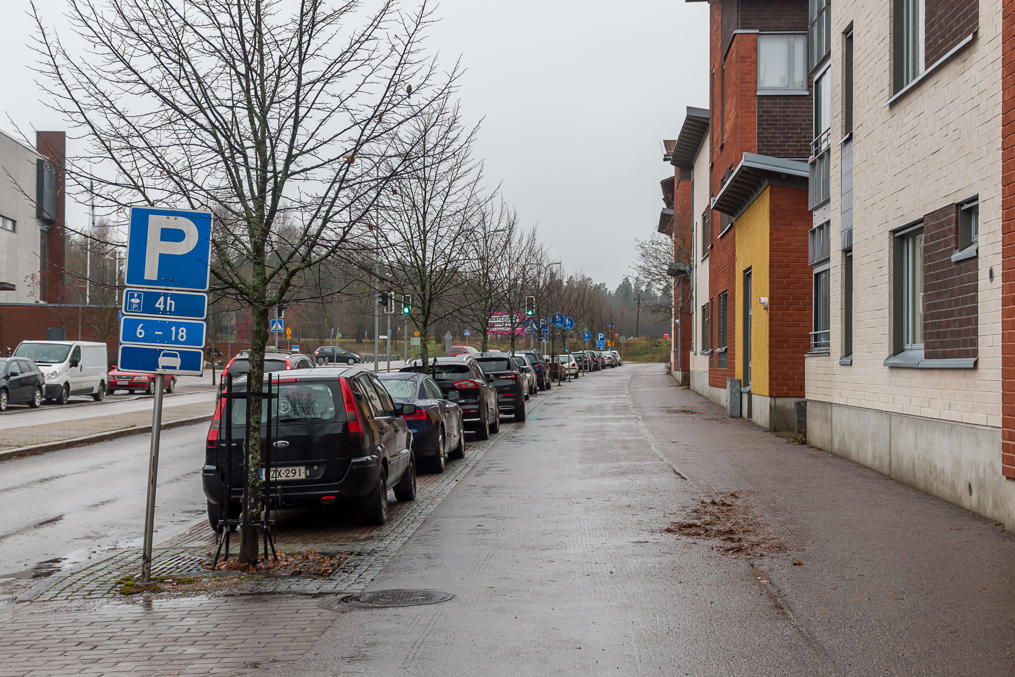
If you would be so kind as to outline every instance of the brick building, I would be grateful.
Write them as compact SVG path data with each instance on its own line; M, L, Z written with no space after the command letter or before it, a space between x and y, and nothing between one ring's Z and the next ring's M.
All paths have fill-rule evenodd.
M807 4L804 0L714 0L710 3L709 110L690 109L674 152L676 166L686 169L692 190L694 311L694 349L691 358L691 388L726 406L728 381L741 393L741 413L769 430L795 427L795 404L804 397L804 355L809 344L811 294L807 255L807 235L812 218L807 206L808 159L811 122L811 90L806 68ZM709 118L702 125L701 112Z
M880 471L900 481L1009 524L1015 523L1015 485L1003 477L1015 475L1014 456L1001 456L1002 376L1008 389L1012 373L1002 373L1002 131L1002 3L998 0L840 0L812 0L809 41L815 105L810 197L814 211L813 241L829 244L811 259L815 288L812 355L806 360L807 432L809 443Z
M664 206L659 217L658 232L671 238L672 243L673 259L667 272L673 278L671 328L671 349L670 353L671 371L678 382L684 384L688 382L690 370L690 359L693 313L691 278L691 239L693 215L691 172L674 165L672 177L668 177L661 182ZM673 154L677 140L663 140L664 162L673 164Z
M1001 208L1002 212L1001 233L1002 262L1001 267L1002 290L1001 294L1002 402L1002 430L1001 465L1004 476L1009 479L1015 479L1015 2L1009 0L1003 3L1001 35L1002 100L1001 145L1002 160L1001 171Z

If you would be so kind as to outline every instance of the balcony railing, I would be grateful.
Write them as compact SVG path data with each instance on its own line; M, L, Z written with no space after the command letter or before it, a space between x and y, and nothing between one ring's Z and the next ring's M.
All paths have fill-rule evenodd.
M826 354L830 352L830 330L823 330L819 331L814 331L810 332L811 346L811 353L824 353Z

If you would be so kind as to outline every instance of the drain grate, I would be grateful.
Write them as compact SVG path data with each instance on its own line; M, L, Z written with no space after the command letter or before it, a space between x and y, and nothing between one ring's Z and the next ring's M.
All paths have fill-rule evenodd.
M351 595L341 598L341 603L354 606L370 608L386 608L420 606L441 603L452 599L454 595L450 593L433 590L390 589L362 593L355 595Z

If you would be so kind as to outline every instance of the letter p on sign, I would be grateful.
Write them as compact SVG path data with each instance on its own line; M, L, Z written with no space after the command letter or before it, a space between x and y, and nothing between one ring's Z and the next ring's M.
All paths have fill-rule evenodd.
M209 278L212 221L210 213L146 208L132 208L128 238L126 281L128 286L199 291L207 291Z

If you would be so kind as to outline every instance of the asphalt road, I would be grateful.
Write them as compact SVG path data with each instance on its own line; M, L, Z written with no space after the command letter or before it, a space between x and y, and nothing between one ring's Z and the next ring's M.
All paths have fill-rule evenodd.
M42 573L51 566L66 566L93 558L116 547L139 547L142 542L150 436L138 435L106 442L7 461L0 464L0 580ZM199 482L207 424L203 423L162 432L157 496L156 543L180 532L205 513L205 501Z

